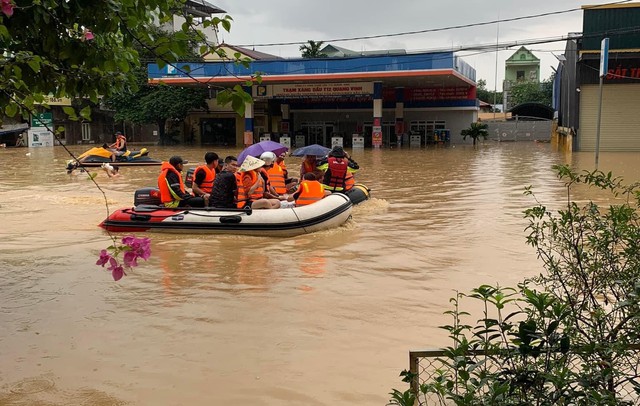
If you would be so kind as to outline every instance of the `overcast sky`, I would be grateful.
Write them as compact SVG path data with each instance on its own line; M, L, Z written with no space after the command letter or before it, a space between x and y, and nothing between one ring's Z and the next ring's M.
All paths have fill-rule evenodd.
M542 0L531 1L517 0L406 0L387 1L357 0L325 0L321 1L299 0L208 0L226 11L234 20L230 33L223 33L220 38L229 44L240 45L255 44L256 50L284 57L300 57L299 45L288 46L256 46L261 44L286 42L323 41L354 50L378 50L402 48L410 52L483 44L495 44L497 38L500 43L565 36L570 32L582 32L582 10L512 22L449 30L437 32L363 40L334 42L332 39L395 33L440 28L578 9L584 5L604 4L616 1ZM462 58L476 69L477 79L486 79L488 89L493 89L496 75L496 51L458 52ZM541 60L541 79L548 78L558 63L552 52L557 55L563 53L565 42L526 46ZM504 61L520 47L515 47L497 52L497 67L498 91L504 76Z

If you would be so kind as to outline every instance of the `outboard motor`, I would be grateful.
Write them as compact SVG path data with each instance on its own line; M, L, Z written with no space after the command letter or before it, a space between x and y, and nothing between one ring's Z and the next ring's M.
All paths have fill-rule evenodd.
M160 193L158 188L149 187L136 190L134 196L134 207L142 204L149 205L161 205Z

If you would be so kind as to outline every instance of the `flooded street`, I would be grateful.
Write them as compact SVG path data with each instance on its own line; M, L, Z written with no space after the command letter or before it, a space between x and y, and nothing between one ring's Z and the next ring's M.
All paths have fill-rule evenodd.
M536 203L522 191L531 184L539 200L554 209L566 202L566 192L550 166L568 163L582 169L593 169L593 153L554 153L549 144L488 142L478 147L353 151L352 156L362 166L356 180L371 188L373 199L353 209L353 219L341 228L288 239L206 235L142 234L152 238L152 256L118 283L94 262L111 241L97 224L107 216L103 194L83 176L68 176L63 169L68 158L64 149L0 149L0 273L2 277L0 296L0 406L9 405L261 405L385 405L392 387L406 389L397 374L408 366L408 350L449 345L445 332L437 327L449 321L443 314L455 290L466 291L483 283L512 285L542 270L533 249L525 244L523 210ZM134 189L155 185L160 166L121 169L123 179L109 179L99 168L91 170L106 194L110 210L132 205ZM640 180L638 154L606 153L600 155L600 169L623 177L628 184ZM166 160L176 152L192 163L201 162L207 148L150 148L150 156ZM301 159L288 157L289 172L297 174ZM222 157L241 150L212 148ZM73 153L83 153L84 147L72 146Z

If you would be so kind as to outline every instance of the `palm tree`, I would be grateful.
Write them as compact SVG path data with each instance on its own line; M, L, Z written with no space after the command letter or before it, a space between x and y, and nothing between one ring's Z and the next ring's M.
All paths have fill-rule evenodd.
M475 146L478 138L482 136L486 140L488 136L488 130L487 132L488 125L485 123L475 122L471 123L470 127L461 131L461 135L463 136L463 140L465 140L467 136L471 137L473 140L473 145Z
M302 58L316 58L327 57L327 54L321 53L320 51L324 42L319 40L318 42L311 40L307 40L308 44L303 45L299 48L302 53Z

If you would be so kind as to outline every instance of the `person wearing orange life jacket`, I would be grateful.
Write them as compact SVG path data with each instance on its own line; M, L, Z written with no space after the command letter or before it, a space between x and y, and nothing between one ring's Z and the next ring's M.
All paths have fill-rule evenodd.
M335 146L324 159L318 163L318 169L326 171L325 172L322 182L326 190L334 192L342 192L350 190L355 184L353 173L359 169L359 165L346 154L342 147Z
M279 165L283 170L285 179L285 183L287 192L291 192L295 191L297 186L298 180L297 178L289 178L289 173L286 164L284 160L286 156L286 152L282 152L276 159L275 164Z
M127 150L126 142L126 138L119 130L116 134L116 142L110 145L106 148L111 152L111 161L114 162L117 160L117 157L123 155Z
M304 174L311 172L315 175L317 180L321 180L323 175L322 171L318 170L317 165L317 161L316 156L312 155L305 155L300 170L300 179L304 179Z
M261 173L266 180L265 198L273 198L281 200L286 200L286 196L284 196L287 192L287 188L285 182L285 177L284 172L280 166L276 162L276 155L272 152L264 152L260 157L261 160L265 161L265 164L261 171Z
M331 192L324 189L323 185L315 179L315 175L312 173L306 173L302 182L300 182L298 189L293 195L296 206L302 206L314 203L331 194Z
M206 164L199 166L194 170L192 187L193 193L197 196L203 197L206 206L208 206L209 199L216 175L216 170L219 164L218 160L219 158L215 152L207 152L204 157Z
M239 173L237 189L238 190L237 203L237 208L244 208L249 206L253 209L274 209L280 207L280 201L276 199L268 199L264 198L265 182L259 171L263 166L265 162L262 160L249 155L244 160L238 171Z
M162 162L161 171L158 180L158 186L160 193L161 202L166 207L171 207L171 208L188 206L193 207L204 207L204 199L201 197L196 197L186 192L180 171L181 172L184 166L184 160L179 156L172 156L168 162Z

